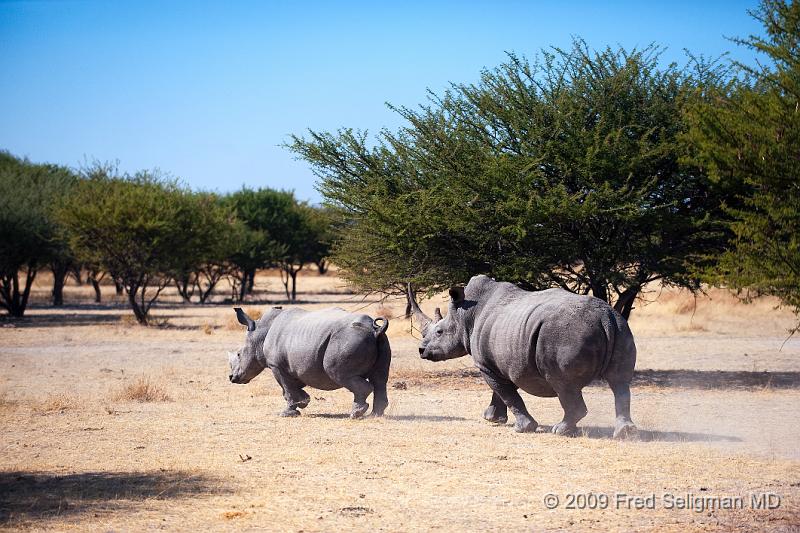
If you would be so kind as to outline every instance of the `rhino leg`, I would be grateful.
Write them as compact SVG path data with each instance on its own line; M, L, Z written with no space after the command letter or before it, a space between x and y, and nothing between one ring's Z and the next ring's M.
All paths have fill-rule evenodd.
M488 406L483 415L484 419L493 423L504 424L507 422L507 407L500 396L497 393L493 392L492 399L489 406Z
M354 419L361 418L368 409L369 405L366 400L369 395L373 393L374 387L364 378L359 376L355 376L338 382L353 393L354 397L354 402L350 417Z
M482 374L487 384L491 387L493 391L511 411L515 418L515 423L514 430L521 433L528 432L534 432L538 426L537 422L528 412L523 400L517 391L517 387L511 381L500 377L488 370L481 369Z
M373 405L372 416L382 416L388 404L387 384L391 359L391 350L388 340L385 335L380 335L377 341L378 347L378 357L374 366L368 376L369 383L373 386L374 390L373 395Z
M303 390L304 384L277 368L272 368L273 374L276 380L280 385L283 391L283 396L287 403L286 409L279 414L283 417L292 417L301 415L297 409L306 408L310 401L310 396Z
M561 422L555 424L552 428L552 432L559 435L574 436L578 435L577 422L583 418L588 412L580 389L565 387L556 390L560 402L564 411L564 416Z
M635 437L638 431L630 416L630 389L629 382L609 382L611 388L614 395L616 416L615 427L613 438L618 439L622 439Z

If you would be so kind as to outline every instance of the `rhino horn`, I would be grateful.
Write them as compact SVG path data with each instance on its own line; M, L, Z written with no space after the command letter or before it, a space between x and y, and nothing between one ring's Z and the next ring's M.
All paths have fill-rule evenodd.
M423 313L416 301L415 294L410 283L407 286L407 294L408 302L411 307L414 319L418 321L420 325L419 328L423 335L424 335L428 327L432 321L428 316Z
M237 318L240 324L247 326L247 331L254 331L256 328L256 324L254 320L252 320L242 308L236 307L238 308L234 308L235 312L236 312Z
M434 321L436 321L437 322L442 320L443 318L441 313L440 308L436 307L434 313Z

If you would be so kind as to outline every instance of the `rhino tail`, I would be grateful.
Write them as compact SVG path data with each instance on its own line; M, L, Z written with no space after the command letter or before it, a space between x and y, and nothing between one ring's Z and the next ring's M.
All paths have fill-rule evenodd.
M614 312L605 314L601 321L606 338L607 344L605 354L598 377L605 378L605 374L613 360L615 353L618 328L616 317Z
M634 340L626 319L614 310L609 317L610 327L607 331L609 349L601 370L600 376L607 380L630 382L633 376L636 359L636 348Z
M375 338L377 339L387 331L389 324L388 319L382 317L378 317L373 320L373 325Z

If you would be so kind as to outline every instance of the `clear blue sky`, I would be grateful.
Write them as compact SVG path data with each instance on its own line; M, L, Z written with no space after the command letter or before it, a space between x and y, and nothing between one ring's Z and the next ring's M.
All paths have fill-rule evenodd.
M125 172L158 167L197 188L230 192L244 185L294 189L299 199L320 201L308 166L279 145L292 133L353 127L376 132L383 127L395 128L401 123L384 103L411 106L424 102L426 87L440 93L451 82L475 82L481 68L501 64L508 50L531 57L544 46L568 46L572 35L584 38L591 47L620 44L629 48L655 42L668 47L664 60L682 60L684 48L711 57L729 50L734 58L750 62L753 55L724 38L760 32L760 26L745 13L756 1L513 2L509 1L348 2L50 1L0 1L0 148L36 161L79 167L86 160L118 160Z

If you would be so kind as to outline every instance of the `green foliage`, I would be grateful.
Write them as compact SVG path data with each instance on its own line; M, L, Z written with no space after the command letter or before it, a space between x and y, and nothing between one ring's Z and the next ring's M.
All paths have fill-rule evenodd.
M245 274L241 281L243 289L250 280L256 269L275 266L281 269L288 299L296 300L296 275L306 264L323 262L327 255L327 245L325 240L329 226L328 217L318 209L296 200L291 192L274 190L267 188L255 190L244 188L225 199L245 226L239 232L240 246L233 260Z
M711 281L739 289L746 298L756 295L773 295L800 314L800 112L800 3L780 0L764 0L752 15L763 23L766 34L763 38L754 36L736 41L768 57L768 66L756 69L738 65L744 76L709 94L687 113L692 126L688 139L696 146L695 160L706 167L715 180L739 193L729 203L726 210L734 220L730 226L736 237L733 244L721 257L710 277Z
M185 244L189 252L181 258L181 263L174 275L177 288L186 301L191 301L192 296L197 293L199 303L205 303L220 281L233 273L234 267L231 259L241 250L239 241L241 225L235 218L231 210L222 199L213 194L201 192L190 193L187 200L191 204L189 208L193 216L193 231L186 238L191 240Z
M186 258L196 257L194 247L208 229L201 226L205 219L208 199L196 196L179 186L176 181L161 178L151 173L141 172L132 177L118 177L109 174L108 169L95 166L75 187L58 212L59 219L68 230L72 247L81 259L88 263L101 266L123 285L137 320L142 324L147 324L149 309L167 284L186 267Z
M57 261L69 253L53 215L54 205L67 193L75 178L70 170L53 165L42 165L19 159L6 152L0 152L0 305L13 316L22 317L26 309L31 286L38 270L52 261ZM20 282L19 275L22 271L26 277Z
M716 80L718 72L658 65L660 49L590 51L582 41L576 41L570 50L544 51L540 60L533 63L513 55L499 68L484 71L477 85L455 85L418 109L396 108L408 124L396 133L383 131L374 146L369 144L366 134L347 129L334 133L309 132L309 139L294 137L290 148L311 164L321 181L319 188L340 219L333 260L353 284L370 291L399 292L408 280L434 291L465 280L482 272L533 289L557 286L612 301L627 316L640 289L653 280L697 290L700 282L693 273L708 261L707 255L721 248L727 239L718 207L722 193L698 166L681 162L686 150L679 136L686 128L682 110L698 85Z

